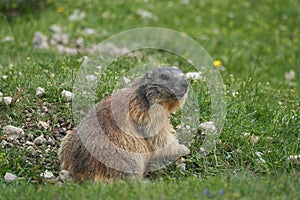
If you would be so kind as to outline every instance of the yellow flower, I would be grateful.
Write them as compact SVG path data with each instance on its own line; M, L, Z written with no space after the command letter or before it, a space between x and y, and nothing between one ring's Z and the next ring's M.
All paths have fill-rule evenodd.
M57 12L61 13L64 12L64 8L61 6L60 5L57 9Z
M213 63L214 66L217 67L222 67L222 62L219 60L215 60Z

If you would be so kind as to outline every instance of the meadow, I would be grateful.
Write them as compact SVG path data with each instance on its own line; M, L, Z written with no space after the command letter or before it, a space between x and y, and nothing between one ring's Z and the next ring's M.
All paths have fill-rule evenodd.
M0 199L99 199L229 199L297 199L300 195L300 62L300 0L279 1L273 0L258 1L254 0L242 1L225 0L207 1L180 0L170 1L133 0L129 3L125 1L40 1L40 4L25 4L32 1L4 1L0 2L0 46L0 97L12 97L10 102L4 101L0 102ZM216 146L205 158L198 153L205 137L200 129L195 131L195 137L191 145L192 153L161 170L148 173L143 181L122 181L110 184L103 184L64 182L59 179L59 163L57 155L61 139L75 127L72 110L72 102L62 95L62 91L72 91L80 68L90 51L98 44L108 38L123 31L141 27L162 27L182 32L201 44L214 60L222 63L221 67L215 66L223 80L225 90L226 116L222 132L216 142ZM154 61L178 67L187 72L196 71L189 62L175 55L159 50L144 50L132 55L122 56L112 62L99 79L99 83L95 89L97 101L112 93L118 82L130 69L148 64ZM211 97L204 80L191 80L191 87L196 88L196 98L200 106L197 122L210 122L211 112ZM22 129L24 133L10 139L4 129L8 124ZM180 123L181 118L179 113L172 116L172 122L176 128ZM5 179L6 172L16 175L15 180L9 181ZM44 88L44 93L40 96L35 94L38 87ZM37 32L41 33L38 41L33 41L37 36ZM109 49L117 51L114 46Z

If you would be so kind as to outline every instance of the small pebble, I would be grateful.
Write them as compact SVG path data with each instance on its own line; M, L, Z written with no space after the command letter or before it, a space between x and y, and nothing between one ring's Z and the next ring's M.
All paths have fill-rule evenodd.
M8 141L12 141L19 138L24 136L24 132L23 129L10 125L6 125L8 126L3 127L3 134L6 135L7 135L7 139Z
M4 180L9 182L14 181L18 178L17 176L11 173L7 172L6 172L4 176Z
M73 93L69 91L63 90L61 94L62 96L62 98L64 98L68 101L72 101L74 94Z
M61 170L59 173L59 179L64 182L67 182L71 180L72 178L69 172L70 171L65 170Z
M55 24L54 24L49 27L51 31L53 31L55 33L62 33L61 27Z
M44 88L40 87L38 87L36 88L36 92L35 96L38 97L42 97L43 96L45 92Z
M210 121L208 122L201 123L200 126L199 124L200 128L201 128L205 130L215 130L216 128L214 124L214 122Z
M3 140L1 142L1 148L4 148L10 145L9 144L7 141Z
M0 95L0 103L3 102L3 104L8 105L10 105L12 102L12 97L7 96L5 97L1 97Z
M28 146L26 150L26 152L30 153L32 156L36 155L36 151L35 151L34 147L30 146Z
M42 105L41 110L43 113L48 113L49 111L47 107L48 106L43 106Z
M34 141L33 141L35 145L39 145L43 144L46 140L44 137L43 133L42 135L41 135L34 139Z
M40 32L36 32L34 35L34 37L32 41L32 43L35 48L42 49L48 49L49 47L48 43L48 39L46 35L45 35Z
M55 144L55 142L49 137L46 143L49 145L54 146Z
M45 170L45 172L40 175L43 177L49 179L54 178L54 176L52 172L47 170Z
M83 31L85 33L88 35L91 35L96 34L96 30L95 30L91 28L84 28Z
M46 130L50 128L50 126L47 122L41 121L39 121L37 125L39 129L44 130Z
M31 141L34 139L34 135L30 133L27 135L27 139Z

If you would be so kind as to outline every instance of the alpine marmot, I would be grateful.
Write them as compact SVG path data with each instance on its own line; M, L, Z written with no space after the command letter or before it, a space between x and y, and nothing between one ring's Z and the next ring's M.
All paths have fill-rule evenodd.
M94 106L87 114L80 123L76 130L66 135L63 140L59 152L59 157L61 165L61 169L68 170L76 180L81 182L85 180L96 181L112 181L118 179L129 179L137 177L142 177L145 172L156 169L177 158L183 155L189 154L190 150L185 146L179 143L176 132L170 122L170 114L176 111L184 104L189 86L188 80L183 72L177 68L165 67L161 67L148 72L142 77L128 88L123 89L105 98Z

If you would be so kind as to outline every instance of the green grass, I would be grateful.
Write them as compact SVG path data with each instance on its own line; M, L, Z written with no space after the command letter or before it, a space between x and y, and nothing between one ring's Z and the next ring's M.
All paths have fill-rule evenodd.
M300 0L280 1L271 0L238 2L233 0L213 1L191 1L184 5L181 0L171 2L157 1L133 1L129 4L122 1L72 1L64 0L29 13L22 13L15 17L9 17L9 21L0 16L0 92L5 96L12 96L15 101L11 106L0 105L0 137L3 137L2 127L9 124L24 128L26 141L29 134L36 136L42 134L55 139L55 145L50 147L46 144L37 147L37 154L31 155L23 145L24 141L15 142L11 147L0 148L0 177L1 199L12 199L17 196L24 199L36 199L68 198L85 199L98 198L117 199L121 197L132 199L181 199L210 198L203 193L207 188L215 199L295 199L300 196L299 183L300 162L290 162L287 158L292 155L300 155L300 48ZM97 185L87 183L80 185L73 183L62 185L54 181L47 181L40 176L46 169L51 170L56 177L59 171L57 153L60 144L59 139L65 134L60 132L60 118L64 121L62 126L68 129L73 129L72 105L61 97L62 90L72 90L80 64L79 59L88 53L73 55L61 55L56 52L54 46L47 50L34 49L31 43L34 33L40 31L48 36L53 35L49 28L53 23L62 27L64 32L70 34L70 47L77 37L83 37L86 47L96 44L119 32L138 27L153 26L165 27L186 33L201 44L213 58L221 60L226 70L220 72L226 88L226 97L227 105L224 129L213 152L204 158L200 157L198 150L203 140L202 136L197 136L197 142L193 143L191 155L186 156L186 170L182 171L175 163L164 169L147 174L146 181L123 182L106 185L102 184ZM174 65L178 64L187 72L193 70L187 62L175 56L164 52L152 51L144 51L142 56L134 58L124 56L115 61L100 79L100 85L96 88L98 100L111 93L119 79L130 69L138 65L148 64L150 56L163 63ZM205 84L194 82L191 87L200 88L197 92L201 113L198 119L202 122L210 120L210 97ZM86 12L86 19L76 22L68 22L68 17L75 8ZM151 11L159 20L143 19L137 13L138 9ZM3 176L7 171L15 174L22 179L13 183L4 182ZM48 121L51 128L47 130L38 130L37 121ZM35 89L39 86L45 88L46 92L42 98L35 98ZM291 70L295 72L295 78L290 82L285 81L285 73ZM86 35L82 30L87 27L97 30L96 35ZM15 42L1 43L2 39L7 36L12 36ZM175 126L180 120L180 115L175 115L172 120ZM258 160L257 152L261 152L265 163ZM44 114L41 109L45 104L50 111ZM222 195L217 194L220 189L226 192ZM258 135L258 142L252 141ZM57 11L61 7L63 12Z
M1 185L0 188L6 192L2 195L2 200L11 199L12 196L17 195L19 199L297 199L299 187L298 177L287 176L275 177L270 176L254 177L242 174L234 176L219 176L201 179L191 177L180 180L165 180L147 181L121 182L106 185L102 184L96 184L86 183L82 185L71 183L64 185L50 185L38 186L22 184Z

